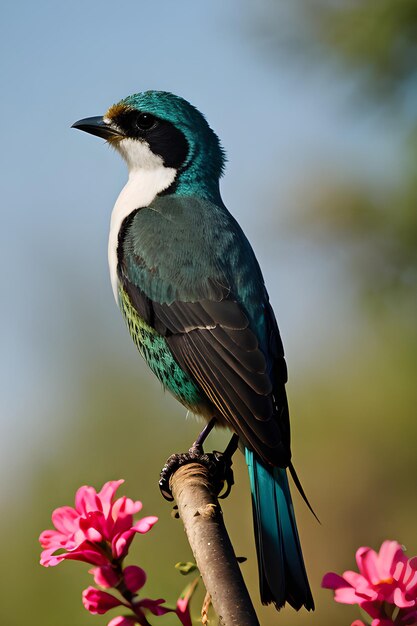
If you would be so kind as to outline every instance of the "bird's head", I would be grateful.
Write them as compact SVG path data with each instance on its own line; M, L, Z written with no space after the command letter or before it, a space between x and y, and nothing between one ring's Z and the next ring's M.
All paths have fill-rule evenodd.
M150 169L158 167L172 168L176 172L174 184L176 193L198 193L208 196L218 193L218 180L222 173L225 159L218 137L209 126L203 115L193 106L185 100L169 92L157 91L147 91L132 95L111 106L104 116L86 118L76 122L73 127L103 138L121 154L127 163L129 171L140 169Z

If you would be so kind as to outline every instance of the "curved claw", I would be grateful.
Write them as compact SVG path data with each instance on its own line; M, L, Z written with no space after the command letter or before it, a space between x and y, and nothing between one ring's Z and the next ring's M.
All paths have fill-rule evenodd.
M159 483L158 483L160 491L165 500L172 502L174 499L171 492L169 488L167 490L166 486L166 482L164 478L160 478Z
M185 455L174 454L169 457L165 464L160 473L160 478L158 483L162 496L168 501L172 502L174 499L169 485L171 477L175 472L183 463L181 461L181 457Z
M211 419L187 453L178 454L174 454L170 456L161 471L159 483L159 487L162 495L166 500L172 502L174 499L170 487L170 477L182 466L191 463L198 463L206 467L210 475L216 496L220 498L225 499L229 495L234 484L234 477L232 467L232 457L237 448L239 439L236 434L233 435L224 453L217 451L210 453L204 453L203 446L203 442L215 424L215 419ZM223 490L226 484L226 491L221 495Z
M226 490L218 496L220 500L221 499L225 499L230 495L232 488L234 484L234 477L232 469L230 467L230 470L226 476L225 477L224 483L226 484Z
M234 476L232 468L232 457L228 454L215 451L214 450L213 454L216 460L217 466L217 479L220 485L221 481L221 487L217 494L220 499L224 499L228 497L234 484ZM225 484L227 489L222 494Z
M181 466L192 463L198 463L206 467L211 477L215 495L224 499L229 495L234 482L231 457L220 452L204 453L201 446L195 445L187 453L171 455L162 470L160 475L159 486L162 496L168 501L174 501L170 487L170 478ZM219 496L223 489L226 483L226 492L221 496Z

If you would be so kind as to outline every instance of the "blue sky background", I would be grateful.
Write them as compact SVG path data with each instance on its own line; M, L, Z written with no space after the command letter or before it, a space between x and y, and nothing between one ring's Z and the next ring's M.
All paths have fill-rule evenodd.
M94 346L104 345L134 362L137 355L130 354L122 322L112 297L107 268L107 235L111 208L126 178L125 165L102 141L69 129L73 122L82 117L103 113L110 104L131 93L152 88L172 91L185 97L202 110L226 147L229 162L222 186L224 201L246 230L262 266L283 335L291 369L310 365L325 335L339 342L347 328L339 316L344 316L352 293L334 251L316 250L306 240L292 237L285 223L294 207L294 191L301 188L317 164L354 173L358 177L378 177L395 170L397 137L386 122L366 112L361 116L351 105L353 84L324 72L303 72L285 53L269 62L263 53L263 42L253 34L251 3L239 1L181 2L99 1L62 3L41 1L35 3L14 1L3 5L0 36L3 96L0 103L2 126L1 174L2 194L1 260L3 269L2 358L0 377L2 388L0 462L20 480L62 427L59 416L54 424L44 422L51 406L65 406L70 400L77 379L72 365L86 347L76 339L94 335Z

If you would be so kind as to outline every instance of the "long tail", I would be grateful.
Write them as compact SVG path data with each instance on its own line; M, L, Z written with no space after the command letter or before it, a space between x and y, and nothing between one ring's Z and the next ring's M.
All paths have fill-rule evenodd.
M246 458L250 479L259 574L261 600L263 604L274 603L278 610L287 602L297 610L304 606L309 610L314 610L314 602L309 585L301 549L287 476L285 469L265 466L256 454L245 448Z

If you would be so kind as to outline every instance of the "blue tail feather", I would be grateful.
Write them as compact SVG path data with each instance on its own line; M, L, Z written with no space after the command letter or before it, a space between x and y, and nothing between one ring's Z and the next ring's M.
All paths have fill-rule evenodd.
M314 609L314 603L309 585L302 555L287 476L285 469L264 465L256 454L246 448L245 453L249 472L252 495L252 501L260 584L261 601L264 605L273 602L279 609L287 602L298 610L304 605L308 610Z

